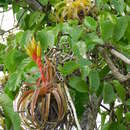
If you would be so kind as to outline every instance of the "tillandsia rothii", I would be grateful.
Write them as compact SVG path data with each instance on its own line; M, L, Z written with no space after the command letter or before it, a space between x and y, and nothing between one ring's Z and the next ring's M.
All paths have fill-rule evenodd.
M37 86L36 87L36 89L30 89L25 91L19 99L18 101L17 108L18 111L21 111L20 116L24 125L32 129L42 129L40 130L46 129L50 129L56 127L63 119L66 112L67 107L66 100L63 90L61 86L61 83L57 83L56 76L55 68L49 59L50 58L45 57L45 64L43 65L41 57L41 48L40 43L37 44L33 37L33 39L26 48L27 53L33 60L37 65L39 69L40 73L40 76L33 85ZM30 88L32 84L28 83L28 85Z

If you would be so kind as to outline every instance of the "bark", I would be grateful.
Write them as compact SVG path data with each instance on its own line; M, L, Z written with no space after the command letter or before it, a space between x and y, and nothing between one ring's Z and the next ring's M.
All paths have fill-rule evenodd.
M105 60L111 70L112 73L115 78L121 82L126 82L124 81L130 80L130 74L129 71L127 75L125 75L120 73L118 69L112 61L110 57L109 58L109 54L106 49L102 48L104 47L99 47L98 49L102 56ZM123 55L119 53L119 51L118 53L116 52L115 54L115 51L112 51L113 54L116 55L118 54L118 58L119 56L119 54L120 54L120 56L121 56ZM128 58L128 62L129 64L129 60ZM123 59L121 57L120 58Z
M43 6L38 2L40 1L34 0L26 0L26 3L32 8L30 9L41 11L43 11Z
M95 130L93 129L97 130L97 125L96 121L99 107L100 107L100 104L102 99L100 96L98 99L96 95L92 95L91 97L90 95L90 104L86 106L86 108L84 109L86 109L84 113L83 114L82 118L80 122L80 124L82 128L82 130Z

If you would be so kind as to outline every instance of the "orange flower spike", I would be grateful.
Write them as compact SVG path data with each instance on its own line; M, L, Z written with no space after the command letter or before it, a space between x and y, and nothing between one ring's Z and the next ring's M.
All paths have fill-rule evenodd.
M30 42L26 48L26 51L29 56L33 58L32 59L36 62L37 58L37 52L36 54L37 49L37 46L35 42L34 37L31 42L31 44Z
M31 47L33 52L32 57L32 58L36 63L37 57L37 45L34 39L34 37L32 38Z
M41 47L40 42L38 42L37 49L37 62L39 69L41 73L42 79L45 83L46 79L44 75L43 68L43 66L41 58Z
M37 56L37 63L39 67L39 68L43 68L42 67L41 54L41 49L40 42L38 42L36 53L38 54L36 54Z
M31 44L33 51L36 51L37 47L37 45L34 38L33 36Z
M31 43L28 43L30 44L26 47L26 51L29 56L32 57L32 58L36 64L37 64L41 74L42 80L45 82L46 79L45 78L44 73L42 69L43 69L43 66L41 58L41 48L40 43L39 41L37 45L36 42L33 36Z

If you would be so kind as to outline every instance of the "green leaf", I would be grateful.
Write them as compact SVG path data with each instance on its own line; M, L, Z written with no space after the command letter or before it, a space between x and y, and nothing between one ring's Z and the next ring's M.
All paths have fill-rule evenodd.
M122 14L124 11L124 0L111 0L111 4L115 5L114 6L114 7L119 14Z
M110 124L111 123L107 123L103 125L101 129L102 130L109 130Z
M23 36L24 32L22 31L21 31L17 33L15 37L17 38L15 39L17 44L20 44L21 42L21 40Z
M80 55L80 56L85 57L86 53L86 45L84 41L78 41L75 45L77 50Z
M129 30L130 26L130 15L128 18L128 25L126 31L126 37L130 44L130 36L129 38L130 34L130 28Z
M112 22L108 21L101 21L100 24L100 29L102 37L105 41L110 40L113 36L114 28L114 24Z
M47 49L48 46L52 47L54 44L56 39L57 33L52 30L47 31L45 30L41 30L43 31L39 31L37 34L37 40L40 41L41 45L43 49Z
M110 130L127 130L125 126L122 124L120 124L116 122L111 122L109 129Z
M6 129L6 130L10 130L12 125L11 122L10 118L9 117L5 115L5 123L6 127L5 125Z
M117 20L117 22L115 26L114 31L113 38L117 41L119 41L124 35L128 25L128 20L126 19L129 19L125 16L121 16L123 17L119 17Z
M73 88L79 92L84 93L88 92L88 88L87 83L83 80L80 78L82 77L74 76L70 78L69 81L69 85Z
M119 124L123 118L123 109L121 108L117 108L115 114L117 117Z
M120 81L114 80L113 83L117 92L118 95L123 102L125 101L126 94L126 90L125 89L119 82Z
M25 30L29 29L28 28L28 26L29 16L28 11L22 8L20 8L18 12L16 14L17 21L19 21L19 25L20 29Z
M90 29L91 30L95 31L97 27L97 22L94 20L95 19L89 16L86 16L84 20L84 25Z
M67 61L69 62L65 62L63 67L59 66L58 68L61 73L65 76L70 74L74 71L79 68L79 65L74 61Z
M38 12L37 11L32 13L31 14L29 20L29 27L31 27L35 24L36 24L40 23L43 19L45 15L44 13Z
M21 77L23 73L24 72L31 69L33 67L37 65L29 58L24 59L21 63L22 64L18 64L20 65L17 67L17 71L14 72L9 75L9 78L5 86L5 90L9 89L7 90L14 92L20 88L21 78L23 77Z
M19 65L25 57L26 56L25 53L22 52L15 49L13 49L8 52L7 53L5 57L4 63L9 72L14 72Z
M18 73L19 72L25 71L26 73L26 71L31 69L32 67L36 66L36 63L33 61L32 60L29 56L28 58L25 58L20 64L17 69Z
M75 55L75 56L84 58L85 56L86 58L86 45L84 41L80 41L76 42L72 41L74 42L71 42L72 46L72 49Z
M5 86L4 89L4 91L8 96L11 100L15 100L17 92L16 90L16 92L10 91L8 87Z
M108 112L102 112L101 115L101 129L103 127L106 119L107 113Z
M128 112L125 114L125 118L127 122L130 122L130 112Z
M90 60L87 59L82 57L78 57L77 63L79 64L80 70L82 77L83 80L86 80L86 78L88 75L91 69L90 68L91 63L92 64Z
M61 28L63 29L61 29L64 34L69 34L70 37L71 35L72 40L76 42L77 41L79 40L82 34L82 31L84 31L80 28L76 26L71 27L68 23L63 23L65 24L62 24Z
M0 44L0 52L4 50L6 47L7 46L1 43Z
M95 91L99 88L100 84L100 80L99 73L95 70L91 70L89 74L89 79L90 87L92 91Z
M6 116L8 116L9 120L10 119L13 126L13 129L16 130L20 130L20 119L17 113L14 112L13 107L13 102L12 101L6 94L2 93L1 95L0 93L0 104L2 107Z
M104 103L110 103L114 101L116 97L116 96L113 89L112 85L109 83L105 82L104 85L103 91L103 95Z
M126 126L123 124L119 124L118 126L118 130L127 130Z
M94 49L94 47L98 44L102 45L103 44L104 44L103 40L100 38L98 36L94 31L93 33L89 33L86 35L85 44L86 42L87 51L92 51L90 50Z
M85 109L84 105L88 105L86 104L89 103L89 97L88 93L84 93L76 92L75 96L74 105L75 103L76 112L79 118L83 116L82 115Z
M128 98L127 102L126 100L126 105L130 106L130 98Z
M32 31L28 30L24 32L22 38L21 37L21 42L20 43L22 48L24 48L29 42L30 41L31 41L33 33Z
M100 77L100 79L104 79L104 77L108 74L110 70L108 66L109 65L105 65L100 71L99 73Z
M97 97L100 97L102 95L103 91L103 84L104 86L103 82L100 82L100 85L97 91L96 92ZM100 80L101 80L101 79L100 78Z
M115 122L111 122L109 129L110 130L118 130L118 124Z
M47 5L48 4L48 0L37 0L43 5Z
M21 77L22 73L16 72L12 73L9 77L9 80L7 82L5 86L5 90L6 88L6 87L11 91L16 91L18 87L19 88L20 87Z
M15 0L14 2L13 0L12 4L13 12L14 14L18 12L20 8L20 6L18 6L18 5Z

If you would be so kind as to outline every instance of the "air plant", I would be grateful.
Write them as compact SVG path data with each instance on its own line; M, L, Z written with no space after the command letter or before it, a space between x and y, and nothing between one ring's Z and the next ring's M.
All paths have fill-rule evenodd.
M40 130L46 129L50 129L50 125L52 127L56 127L63 119L66 112L67 105L66 104L66 100L65 96L63 92L62 85L61 83L57 83L56 76L55 67L47 57L45 57L45 63L43 66L41 56L41 50L40 43L36 44L36 42L33 37L31 42L26 48L27 53L33 60L37 65L39 69L40 73L40 77L37 79L35 83L25 83L29 86L35 85L36 87L36 89L32 89L25 91L19 99L17 105L17 110L22 112L20 114L22 120L24 124L32 129L42 129Z
M62 21L70 19L76 19L81 20L81 14L84 16L87 14L91 6L91 0L64 0L59 3L57 5L56 3L55 10L56 17L58 21Z

